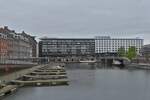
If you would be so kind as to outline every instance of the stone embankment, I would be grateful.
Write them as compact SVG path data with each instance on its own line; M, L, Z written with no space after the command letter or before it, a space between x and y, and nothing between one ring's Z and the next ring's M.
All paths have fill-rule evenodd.
M150 64L144 63L133 63L129 65L128 68L134 68L139 69L150 70Z
M68 82L66 70L65 71L64 67L56 65L57 64L53 64L49 65L43 65L37 66L27 69L16 72L8 75L2 76L0 78L0 98L1 98L7 95L12 93L18 89L19 87L26 86L51 86L64 85L68 85Z

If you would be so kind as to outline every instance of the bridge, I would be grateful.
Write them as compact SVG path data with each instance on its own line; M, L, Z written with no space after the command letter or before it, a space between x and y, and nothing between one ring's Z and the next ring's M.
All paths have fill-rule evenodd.
M44 64L52 62L59 63L100 63L107 66L108 65L118 64L114 62L119 62L117 63L121 65L125 65L129 64L130 60L129 59L125 57L111 56L102 57L88 56L66 56L64 57L43 57L27 58L18 59L20 60L27 61L25 60L31 61L35 63L43 63L41 64L46 63Z
M85 57L81 56L83 57L52 57L48 59L48 62L57 62L61 63L59 62L64 63L100 63L106 65L111 65L116 64L113 62L118 62L122 65L126 65L130 63L130 60L128 58L124 57L114 57L110 56L109 58L109 56L105 57Z

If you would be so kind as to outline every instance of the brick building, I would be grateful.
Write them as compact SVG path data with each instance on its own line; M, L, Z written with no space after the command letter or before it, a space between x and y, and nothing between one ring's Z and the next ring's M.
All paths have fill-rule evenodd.
M20 62L16 60L17 59L29 58L37 56L35 55L36 53L36 45L37 45L36 41L34 37L29 35L24 32L20 33L17 33L13 30L8 29L8 28L6 25L4 28L0 28L0 63L4 64L9 63L23 63L25 62ZM15 59L15 62L14 60Z

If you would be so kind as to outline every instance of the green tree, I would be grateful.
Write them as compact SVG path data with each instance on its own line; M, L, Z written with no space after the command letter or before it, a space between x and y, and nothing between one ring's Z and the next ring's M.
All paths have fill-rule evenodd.
M118 50L118 55L121 57L125 57L126 56L126 52L124 47L120 47Z
M136 57L137 56L137 52L136 47L132 46L131 47L130 46L126 55L128 59L129 57L130 60Z

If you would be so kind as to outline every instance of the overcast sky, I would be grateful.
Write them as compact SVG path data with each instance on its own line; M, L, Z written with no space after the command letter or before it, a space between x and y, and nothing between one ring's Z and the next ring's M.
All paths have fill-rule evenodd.
M150 43L150 1L148 0L0 0L0 26L6 25L18 32L22 31L22 30L38 37L39 38L44 36L51 37L89 37L109 35L113 37L140 37L145 39L145 44Z

